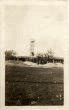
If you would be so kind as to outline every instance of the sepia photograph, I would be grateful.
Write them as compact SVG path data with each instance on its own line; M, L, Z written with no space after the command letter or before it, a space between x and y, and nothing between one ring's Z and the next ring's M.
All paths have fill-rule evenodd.
M48 2L47 1L45 5L20 5L5 5L4 19L5 27L4 26L5 34L5 106L64 106L64 40L65 34L64 30L66 17L66 6L64 1L62 2L58 2L58 5L54 2Z

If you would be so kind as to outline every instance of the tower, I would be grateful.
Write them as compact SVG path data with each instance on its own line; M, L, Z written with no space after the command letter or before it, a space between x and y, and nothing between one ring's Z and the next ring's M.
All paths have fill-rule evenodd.
M33 56L34 56L34 49L35 45L33 44L35 44L35 40L32 39L30 42L30 55Z

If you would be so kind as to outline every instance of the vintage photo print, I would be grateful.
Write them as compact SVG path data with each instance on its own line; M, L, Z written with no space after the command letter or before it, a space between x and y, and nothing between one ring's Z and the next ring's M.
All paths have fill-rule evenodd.
M65 62L64 63L65 53L65 44L64 46L66 34L65 30L66 24L66 1L47 1L40 3L41 2L30 4L20 4L4 5L4 32L5 39L4 43L5 65L5 76L4 74L5 80L5 107L12 107L16 106L17 108L20 107L56 107L55 109L60 107L60 109L64 107L65 98L64 95L64 90L65 80L64 82L65 76L64 68Z

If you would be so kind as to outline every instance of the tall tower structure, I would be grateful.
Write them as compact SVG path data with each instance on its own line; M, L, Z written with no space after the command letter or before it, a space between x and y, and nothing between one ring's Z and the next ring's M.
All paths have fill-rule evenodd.
M30 55L33 56L34 56L34 50L35 44L35 40L32 39L30 42Z

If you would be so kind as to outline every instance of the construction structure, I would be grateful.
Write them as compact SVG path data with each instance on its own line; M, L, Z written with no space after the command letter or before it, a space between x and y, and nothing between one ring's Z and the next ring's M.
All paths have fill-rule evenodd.
M33 56L35 55L34 51L35 45L35 40L33 38L30 42L30 55Z

